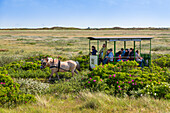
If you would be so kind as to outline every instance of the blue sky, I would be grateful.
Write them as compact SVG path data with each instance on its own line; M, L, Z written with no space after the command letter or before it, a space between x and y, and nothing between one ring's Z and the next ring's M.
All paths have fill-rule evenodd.
M170 0L0 0L0 28L13 28L13 27L17 28L24 27L28 28L41 27L50 27L54 26L73 27L79 27L83 28L90 27L144 27L170 27Z

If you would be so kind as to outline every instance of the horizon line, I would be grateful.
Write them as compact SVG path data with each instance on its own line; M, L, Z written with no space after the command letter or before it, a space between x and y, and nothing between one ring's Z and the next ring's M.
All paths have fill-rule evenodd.
M141 27L143 26L139 27L141 26L136 27L138 26L134 27L122 27L118 26L110 27L89 27L91 26L87 27L78 27L64 26L49 26L47 27L4 27L0 28L1 30L4 29L44 29L42 28L46 29L45 28L49 29L56 28L68 28L83 29L89 29L87 28L92 29L99 29L106 28L104 29L118 28L126 28L124 29L133 28L170 28L170 26L167 27L163 26L165 27L161 26L159 26L161 27L157 26L143 27L145 26Z

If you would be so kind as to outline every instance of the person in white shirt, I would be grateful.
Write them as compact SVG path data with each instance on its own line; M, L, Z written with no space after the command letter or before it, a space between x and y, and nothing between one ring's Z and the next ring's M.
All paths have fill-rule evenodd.
M139 63L139 67L143 67L142 63L143 64L145 65L145 62L143 58L141 56L140 58L139 52L140 51L136 50L135 55L136 62L137 61L141 62Z

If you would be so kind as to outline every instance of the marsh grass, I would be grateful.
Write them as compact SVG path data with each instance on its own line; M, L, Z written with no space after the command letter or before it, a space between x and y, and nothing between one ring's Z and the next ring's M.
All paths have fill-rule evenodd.
M4 55L5 53L7 56L11 56L14 54L21 56L28 54L34 51L37 52L41 52L44 54L49 54L55 56L53 57L60 55L69 58L69 56L75 56L79 55L79 53L81 50L83 55L87 55L89 50L88 39L85 37L94 36L104 36L107 34L108 38L110 36L127 36L131 35L135 36L138 35L145 36L147 35L156 37L152 40L152 46L156 51L153 52L158 54L162 53L165 54L169 52L169 46L170 48L169 41L170 37L169 30L116 30L34 30L25 30L3 31L0 30L0 41L1 45L0 48L4 49L8 49L10 51L9 52L2 53L1 51L0 55ZM142 42L142 52L147 53L149 52L149 45L147 41L145 42L146 41ZM117 50L115 51L119 51L121 47L122 49L124 44L121 42L117 42ZM128 41L127 46L127 48L133 48L133 42ZM113 42L108 42L108 48L112 48L112 50L114 46ZM168 48L165 48L158 49L155 47L163 45ZM97 47L97 43L96 41L92 41L91 46L93 45ZM101 49L102 45L105 42L101 41L100 44L99 49ZM138 50L139 48L139 43L136 43L136 46ZM25 52L20 52L21 48ZM60 50L56 48L60 48L62 50Z
M153 51L169 51L170 53L170 47L164 46L157 46L151 49Z
M6 64L8 64L12 62L21 60L25 59L29 57L36 56L38 56L43 53L39 52L32 52L28 54L24 54L20 56L19 56L16 54L24 53L24 51L22 48L20 51L16 51L14 56L14 54L12 55L8 55L8 53L2 54L1 53L0 60L0 65L1 67L5 65Z
M123 98L118 98L113 96L107 95L101 92L95 93L91 93L87 91L83 91L76 95L64 94L60 97L53 95L40 96L36 96L37 100L37 102L32 104L28 104L19 106L15 108L10 109L0 108L0 112L3 113L9 112L12 113L23 113L21 112L30 113L41 112L46 113L51 112L49 113L56 112L64 113L67 112L76 112L74 113L81 112L90 112L96 113L103 112L107 113L114 112L126 113L137 112L169 112L170 106L170 102L167 100L160 100L148 97L142 97L137 99L133 98L127 98L129 97Z

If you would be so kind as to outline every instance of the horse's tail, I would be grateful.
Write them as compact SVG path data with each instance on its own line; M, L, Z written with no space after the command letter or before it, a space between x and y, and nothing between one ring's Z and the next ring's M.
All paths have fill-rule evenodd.
M77 67L76 65L76 69L80 71L80 65L78 61L76 61Z

